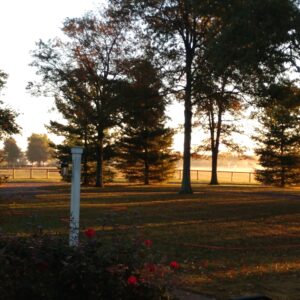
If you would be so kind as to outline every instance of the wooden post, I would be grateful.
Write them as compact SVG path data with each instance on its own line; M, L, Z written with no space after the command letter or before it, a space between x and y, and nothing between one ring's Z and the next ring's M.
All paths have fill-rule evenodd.
M199 179L199 171L197 169L197 182Z
M46 178L49 179L49 169L47 167L46 172Z
M233 172L231 172L231 182L233 182Z
M33 170L34 169L30 168L30 179L34 178L33 177Z
M71 149L72 157L72 176L71 195L70 218L70 225L69 246L78 246L79 242L79 226L80 204L80 186L81 164L81 156L84 150L80 147L74 147Z
M15 168L13 168L12 172L13 170L12 175L12 179L15 179Z

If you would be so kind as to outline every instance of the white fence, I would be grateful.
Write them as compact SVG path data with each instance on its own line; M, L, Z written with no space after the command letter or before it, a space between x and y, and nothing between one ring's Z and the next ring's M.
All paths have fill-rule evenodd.
M8 176L9 179L59 179L61 178L60 171L58 168L52 167L53 168L35 167L37 168L32 167L28 168L24 167L25 168L0 168L0 175L3 175Z
M61 179L60 170L54 167L50 168L42 167L30 168L0 168L0 175L8 176L9 179ZM219 183L246 184L259 184L255 179L255 172L229 171L224 171L220 170L222 171L218 171L218 177ZM211 170L191 170L191 179L193 182L206 183L210 182ZM178 182L182 179L182 170L176 170L173 176L168 180ZM124 177L125 176L118 172L115 179L119 182L122 181L126 181Z
M255 179L255 173L253 172L235 171L224 171L222 170L217 172L219 184L220 183L244 184L258 184L258 183ZM208 183L210 182L211 172L210 170L191 170L191 180L199 182ZM176 180L181 180L182 178L182 170L176 170L173 179Z

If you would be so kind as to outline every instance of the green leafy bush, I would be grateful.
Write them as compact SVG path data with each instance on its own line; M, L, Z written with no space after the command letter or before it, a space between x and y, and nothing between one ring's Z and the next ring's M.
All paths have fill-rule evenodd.
M76 300L89 299L121 300L148 299L172 299L167 291L167 280L178 266L172 262L169 267L154 263L151 251L152 242L148 240L141 242L134 240L120 241L105 245L95 238L93 229L88 229L85 240L77 247L69 247L66 239L58 236L52 236L38 235L30 237L14 237L0 236L0 291L1 299L47 299L51 300L68 299Z

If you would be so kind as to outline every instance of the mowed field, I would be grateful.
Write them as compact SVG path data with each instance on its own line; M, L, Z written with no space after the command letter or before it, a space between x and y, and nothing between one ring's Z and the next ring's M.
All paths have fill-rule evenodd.
M82 188L81 199L81 229L92 227L96 229L98 237L105 240L115 233L125 235L133 232L153 241L153 251L157 251L162 259L166 261L176 260L182 265L177 278L178 287L220 299L228 299L233 296L262 293L276 300L300 300L300 188L279 189L256 186L217 186L195 185L193 195L178 195L179 186L174 184L144 187L135 185L111 185L103 189L91 188ZM0 186L0 226L3 233L26 235L42 228L44 232L52 234L68 234L70 191L70 186L60 183L10 183Z
M56 168L51 168L37 167L31 168L0 168L0 176L3 175L8 176L10 180L18 181L27 180L43 180L60 181L61 179L60 170ZM259 184L255 179L255 175L253 171L242 171L218 170L218 179L220 183L225 184ZM211 171L208 169L204 170L198 169L191 169L191 181L199 183L209 183L211 176ZM171 177L166 181L174 183L180 183L182 178L182 169L177 169ZM126 182L126 180L123 173L117 172L114 179L115 182Z

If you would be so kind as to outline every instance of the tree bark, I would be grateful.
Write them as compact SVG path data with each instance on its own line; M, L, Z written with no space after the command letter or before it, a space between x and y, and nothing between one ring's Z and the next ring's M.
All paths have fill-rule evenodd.
M217 167L218 155L218 151L219 150L215 149L212 152L212 165L211 178L210 185L218 185L219 183L218 184Z
M211 178L210 185L218 185L218 176L217 172L218 162L219 149L221 133L222 125L222 110L219 108L217 120L217 124L214 121L211 125L211 137L212 143L211 147L212 159L212 165ZM214 137L215 126L216 124L217 126L215 138Z
M193 193L191 185L190 175L191 155L190 151L191 145L192 121L192 58L192 54L186 53L186 84L184 104L185 108L184 113L185 118L184 129L184 142L183 165L183 173L181 185L180 194L191 194Z
M103 178L103 141L104 137L103 133L99 133L98 136L97 150L96 157L97 161L96 170L96 182L95 186L98 187L104 187Z
M145 147L144 163L144 183L145 185L149 185L149 170L148 155L148 149L146 148Z
M87 135L85 131L84 141L84 145L83 160L83 184L86 185L88 184L88 168L87 151L88 151L87 148Z

